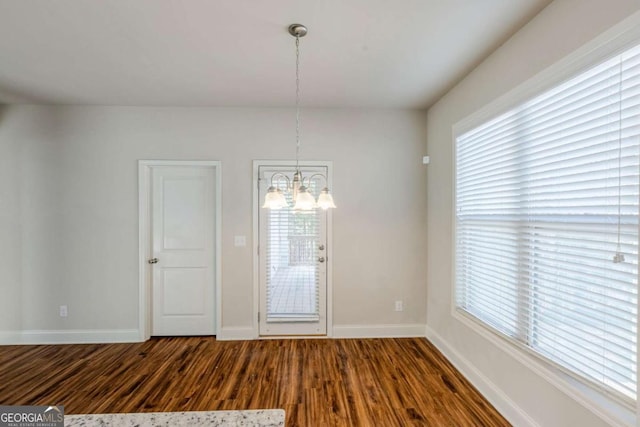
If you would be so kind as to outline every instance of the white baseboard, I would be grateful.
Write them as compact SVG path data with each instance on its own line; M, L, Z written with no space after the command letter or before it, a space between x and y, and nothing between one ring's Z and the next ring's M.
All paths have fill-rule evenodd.
M425 324L384 324L382 325L338 325L333 327L333 335L329 338L389 338L412 337L425 337ZM222 341L229 340L252 340L260 338L252 327L222 327L217 339ZM269 339L269 337L264 337L264 339ZM273 337L276 338L285 338L283 337Z
M333 338L390 338L413 337L425 337L425 324L382 324L380 325L333 325Z
M219 334L216 337L216 339L221 341L242 340L253 340L257 338L257 335L252 327L222 327Z
M427 326L426 331L427 339L438 348L438 349L478 390L512 425L519 426L539 427L538 424L497 386L464 357L441 338L437 333Z
M114 343L141 342L139 330L135 329L127 329L123 330L34 330L12 331L0 331L0 345L26 345L63 344L81 344Z

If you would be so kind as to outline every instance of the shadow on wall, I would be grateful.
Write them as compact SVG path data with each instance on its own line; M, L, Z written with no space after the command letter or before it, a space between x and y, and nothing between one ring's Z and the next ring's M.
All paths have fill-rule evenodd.
M45 94L39 94L20 88L18 88L6 82L0 82L0 109L5 109L1 106L4 104L54 104L55 102L53 99Z
M4 105L0 104L0 127L1 127L3 123L3 119L4 119L7 113L9 107L7 106L9 105ZM1 93L0 95L0 100L3 99Z
M15 87L5 82L0 82L0 126L1 126L10 104L31 104L35 103L42 104L47 104L54 102L46 96L39 96L33 93L29 93L26 91Z

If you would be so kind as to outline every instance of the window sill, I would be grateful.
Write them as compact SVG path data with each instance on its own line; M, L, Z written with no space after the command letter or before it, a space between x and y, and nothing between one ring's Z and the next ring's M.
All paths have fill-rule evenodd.
M460 312L454 308L452 314L454 318L485 338L509 355L531 370L604 421L615 426L626 426L631 427L636 426L636 415L635 411L613 398L577 380L562 370L523 350L498 334L490 330L472 317Z

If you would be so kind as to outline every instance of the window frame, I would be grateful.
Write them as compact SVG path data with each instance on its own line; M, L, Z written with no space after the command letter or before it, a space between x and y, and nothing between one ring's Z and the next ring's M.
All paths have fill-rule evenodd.
M517 360L608 423L618 425L636 425L636 418L640 402L640 397L633 404L621 401L618 397L602 388L593 386L565 368L510 338L457 306L457 279L456 268L458 260L456 251L457 234L456 193L457 185L456 178L457 170L456 145L458 137L548 90L567 81L598 64L612 58L628 49L640 44L640 13L636 13L557 62L460 121L453 125L451 137L452 145L451 168L452 190L451 213L452 226L450 308L451 316L483 337ZM636 302L640 308L640 300ZM637 336L638 347L640 341Z

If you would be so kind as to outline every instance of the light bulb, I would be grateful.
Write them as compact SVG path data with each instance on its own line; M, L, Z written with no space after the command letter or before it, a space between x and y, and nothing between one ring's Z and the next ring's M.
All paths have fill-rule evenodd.
M273 186L269 187L265 196L265 200L263 208L274 209L280 209L287 206L286 200L283 193L278 189Z
M326 210L330 208L336 208L336 206L330 193L329 194L329 190L326 186L324 189L322 189L318 198L317 205L324 210Z
M309 192L305 186L300 186L296 199L294 210L307 210L305 211L311 210L316 207L315 199Z

